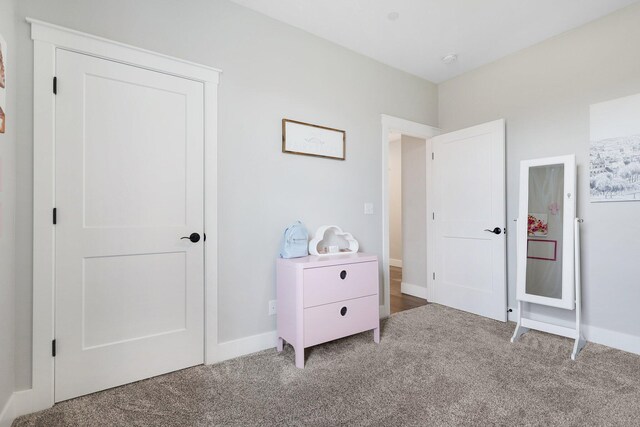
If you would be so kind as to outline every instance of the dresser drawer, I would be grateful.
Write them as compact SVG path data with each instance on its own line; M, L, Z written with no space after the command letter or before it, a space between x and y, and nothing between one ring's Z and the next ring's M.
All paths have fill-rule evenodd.
M304 307L310 307L376 294L378 293L378 273L377 262L357 263L308 269L304 269Z
M308 347L365 331L374 329L379 327L379 303L377 294L365 297L304 309L304 347Z

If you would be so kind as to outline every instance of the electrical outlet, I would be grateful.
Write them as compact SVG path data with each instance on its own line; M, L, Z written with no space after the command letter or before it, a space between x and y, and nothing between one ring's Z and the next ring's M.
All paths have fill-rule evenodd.
M367 202L368 203L364 203L364 214L367 215L372 215L374 214L374 210L373 203Z
M268 304L268 314L271 315L275 315L277 311L277 309L276 300L270 300Z

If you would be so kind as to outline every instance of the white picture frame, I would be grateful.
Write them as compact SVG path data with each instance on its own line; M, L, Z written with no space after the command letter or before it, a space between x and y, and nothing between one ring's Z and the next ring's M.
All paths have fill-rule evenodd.
M320 157L341 160L345 160L346 156L346 132L342 130L311 124L288 119L282 119L282 152L286 153Z

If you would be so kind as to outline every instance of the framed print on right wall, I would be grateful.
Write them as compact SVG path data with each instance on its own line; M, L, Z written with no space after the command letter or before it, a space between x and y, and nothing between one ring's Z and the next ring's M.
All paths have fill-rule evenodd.
M590 202L640 201L640 94L591 105L590 111Z

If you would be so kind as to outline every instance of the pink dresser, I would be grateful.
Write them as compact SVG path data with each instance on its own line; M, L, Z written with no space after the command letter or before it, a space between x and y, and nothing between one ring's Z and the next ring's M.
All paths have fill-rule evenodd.
M277 259L277 321L278 339L277 350L282 351L285 340L295 348L295 363L298 368L304 368L304 350L309 347L340 338L373 329L374 341L378 344L380 339L379 322L379 277L377 256L360 253L329 256L311 256L293 259Z

